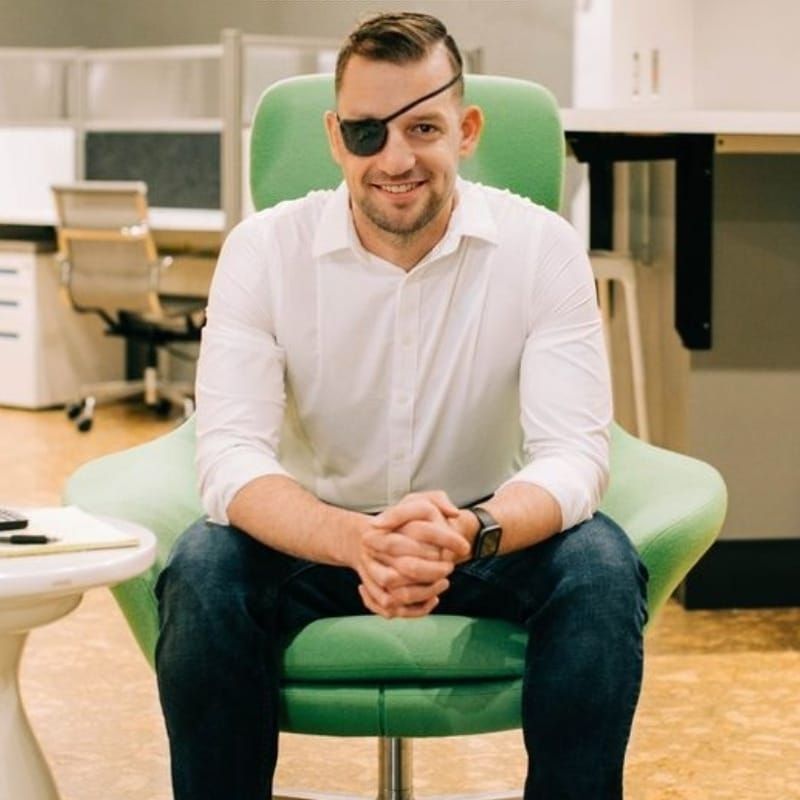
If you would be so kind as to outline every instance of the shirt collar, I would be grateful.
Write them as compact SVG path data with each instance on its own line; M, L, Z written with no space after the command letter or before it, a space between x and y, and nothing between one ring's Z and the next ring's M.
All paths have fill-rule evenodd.
M457 177L455 190L457 202L441 245L438 250L455 248L462 237L475 237L497 245L499 239L496 221L486 200L478 185ZM322 211L313 242L312 255L316 258L341 250L347 249L357 252L364 252L354 227L349 205L349 195L346 184L342 182L330 196Z

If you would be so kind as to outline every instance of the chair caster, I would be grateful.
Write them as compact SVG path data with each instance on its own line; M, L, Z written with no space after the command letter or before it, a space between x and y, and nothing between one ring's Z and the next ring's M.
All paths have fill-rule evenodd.
M155 403L154 409L157 416L163 419L168 418L172 410L173 403L169 399L161 398Z
M91 430L93 423L93 417L96 401L94 397L88 397L80 400L79 402L68 405L66 411L68 418L74 421L78 431L84 433Z
M85 406L85 401L86 400L82 399L75 403L71 403L66 406L66 412L67 416L70 420L74 420L80 415L83 410Z

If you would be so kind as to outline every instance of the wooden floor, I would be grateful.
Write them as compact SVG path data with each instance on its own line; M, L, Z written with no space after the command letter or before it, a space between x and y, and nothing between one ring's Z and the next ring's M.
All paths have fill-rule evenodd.
M688 613L672 603L650 630L647 642L645 683L628 758L626 785L628 800L800 800L800 609ZM107 590L94 590L71 616L31 634L24 659L21 686L29 715L65 800L166 800L171 797L167 748L153 677ZM91 434L77 434L59 411L31 412L0 410L0 504L58 504L63 480L80 464L100 454L128 447L167 431L173 423L158 421L136 406L103 407ZM526 762L518 731L484 736L418 741L415 750L415 786L418 797L520 788ZM278 773L279 786L374 796L377 754L373 740L284 736Z

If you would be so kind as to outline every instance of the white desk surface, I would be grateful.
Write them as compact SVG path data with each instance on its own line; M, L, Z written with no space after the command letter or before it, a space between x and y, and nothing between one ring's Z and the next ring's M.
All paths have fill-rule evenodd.
M581 132L608 132L653 134L658 133L694 133L739 135L800 136L800 112L738 111L724 111L684 109L610 108L562 108L560 112L563 130Z
M153 230L171 231L175 230L186 231L208 231L215 232L224 230L225 224L225 216L223 211L219 210L197 209L183 209L152 207L149 209L150 223Z
M208 209L186 209L151 207L149 211L150 225L154 231L216 232L224 231L225 219L224 212L220 210ZM4 214L0 220L0 224L8 225L55 226L57 221L54 211L48 211L20 213L12 215Z
M139 546L85 551L14 557L0 559L0 613L5 604L32 597L43 598L80 594L90 588L116 584L143 572L151 566L154 561L156 552L156 539L152 532L139 525L109 517L103 517L104 521L136 534L140 540Z

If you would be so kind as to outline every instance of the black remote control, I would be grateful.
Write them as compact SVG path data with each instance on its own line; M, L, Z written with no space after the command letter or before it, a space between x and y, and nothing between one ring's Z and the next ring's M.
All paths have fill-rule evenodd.
M28 519L23 515L18 512L8 509L0 508L0 531L15 530L26 528L28 524Z

